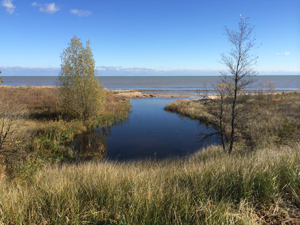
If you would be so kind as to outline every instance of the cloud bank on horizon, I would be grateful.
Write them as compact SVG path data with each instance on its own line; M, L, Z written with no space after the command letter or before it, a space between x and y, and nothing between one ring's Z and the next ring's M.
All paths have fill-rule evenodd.
M215 70L200 70L178 69L169 70L157 69L145 68L139 67L125 68L121 66L98 66L96 68L98 76L219 76L221 71ZM43 67L45 68L39 67L6 67L0 66L0 70L2 72L1 76L58 76L60 72L60 68L52 67ZM286 71L278 70L259 70L259 75L300 75L300 71L290 70Z

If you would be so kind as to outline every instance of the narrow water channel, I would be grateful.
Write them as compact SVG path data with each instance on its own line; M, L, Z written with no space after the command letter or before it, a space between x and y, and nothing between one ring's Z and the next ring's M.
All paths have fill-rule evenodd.
M150 158L154 158L161 159L169 157L182 157L200 150L204 147L199 136L200 133L211 133L215 131L213 128L208 128L197 121L182 117L177 114L168 112L164 110L164 106L176 100L175 98L154 97L156 98L135 99L131 100L132 112L127 120L119 124L113 126L108 129L96 129L95 133L82 135L75 143L75 149L82 151L77 157L88 159L90 157L106 158L110 160L130 160ZM215 144L219 143L219 139L213 136L209 143L204 144Z

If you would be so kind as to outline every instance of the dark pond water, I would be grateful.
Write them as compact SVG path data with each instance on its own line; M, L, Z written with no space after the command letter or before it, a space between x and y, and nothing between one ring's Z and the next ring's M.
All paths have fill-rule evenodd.
M77 152L80 159L92 157L105 158L115 160L126 160L137 159L154 158L156 153L156 159L161 159L172 156L181 157L197 151L206 145L219 143L219 139L215 136L208 142L202 143L199 134L204 133L211 133L215 131L213 128L208 128L197 121L182 117L176 114L165 111L164 106L177 99L172 98L154 97L156 98L136 99L131 100L132 108L132 112L127 120L119 124L106 129L97 129L95 133L81 135L75 143L75 149L81 149L81 152Z

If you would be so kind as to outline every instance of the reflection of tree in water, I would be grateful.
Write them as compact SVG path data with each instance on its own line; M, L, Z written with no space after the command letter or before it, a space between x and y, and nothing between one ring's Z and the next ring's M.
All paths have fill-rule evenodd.
M211 145L215 144L219 145L221 143L221 139L220 132L215 128L211 125L207 123L205 124L201 121L199 121L200 129L201 130L197 130L197 142L200 143L201 148L206 148L210 146ZM206 129L204 131L203 128L205 125Z
M75 137L74 146L74 152L76 157L76 161L99 160L105 159L107 150L107 145L105 136L107 135L107 130L103 128L104 129L98 129L95 131L90 133L86 133L78 135Z

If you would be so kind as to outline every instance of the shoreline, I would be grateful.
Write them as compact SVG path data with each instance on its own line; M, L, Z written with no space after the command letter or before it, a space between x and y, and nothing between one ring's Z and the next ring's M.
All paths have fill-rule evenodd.
M145 93L138 91L132 91L124 90L119 93L114 94L115 97L122 99L137 99L141 98L158 97L177 98L189 98L184 100L190 100L201 99L205 100L214 99L218 96L211 94L210 94L205 97L202 96L198 94L188 93L187 94L183 93ZM291 91L276 91L278 92L272 94L276 95L277 93L281 94L284 92L300 92L300 90L295 90ZM251 95L255 95L258 93L248 93ZM263 93L263 95L267 94L269 93ZM190 98L192 97L194 97L195 98Z
M115 98L120 100L129 99L136 99L145 98L156 97L177 98L188 98L195 97L195 99L212 99L216 98L216 96L210 93L208 93L207 98L204 98L196 92L194 93L161 93L165 91L160 92L154 91L156 92L148 92L146 93L140 90L124 90L108 89L104 88L107 92L111 92L115 97ZM0 88L26 88L41 89L43 88L54 89L58 88L55 86L30 86L32 85L24 86L26 85L20 86L16 86L0 85ZM280 90L273 94L287 92L300 92L300 90ZM257 94L254 92L259 90L257 90L250 90L252 93L249 94Z
M137 91L133 92L123 92L115 94L114 95L116 98L121 99L137 99L142 98L159 97L176 98L189 98L192 96L197 96L195 95L188 94L176 93L172 93L168 94L162 93L144 93ZM200 95L199 98L201 98Z

